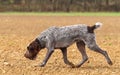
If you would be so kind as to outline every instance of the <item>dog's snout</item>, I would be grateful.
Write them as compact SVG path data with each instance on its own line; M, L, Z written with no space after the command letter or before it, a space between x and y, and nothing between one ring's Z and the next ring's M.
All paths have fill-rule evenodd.
M30 57L30 54L28 50L27 50L24 55L27 59L28 58Z
M25 52L24 57L28 58L28 56L27 52Z

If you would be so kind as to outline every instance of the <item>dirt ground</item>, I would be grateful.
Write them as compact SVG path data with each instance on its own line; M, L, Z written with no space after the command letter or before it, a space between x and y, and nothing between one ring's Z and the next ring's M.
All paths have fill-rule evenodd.
M120 48L119 50L120 44L120 17L80 17L82 16L77 17L73 16L69 17L59 16L60 17L54 16L16 16L10 15L12 16L6 15L7 16L0 15L0 75L120 75ZM43 49L38 55L37 59L33 61L25 58L24 55L27 45L39 35L40 33L41 32L47 28L53 26L64 26L68 25L77 24L81 23L91 25L92 25L99 21L103 23L103 27L95 31L97 39L96 37L96 39L101 48L107 51L113 62L113 65L111 66L108 65L104 57L100 54L96 53L92 51L87 48L87 53L89 57L89 60L83 65L79 68L72 68L63 63L62 54L60 50L55 50L55 51L49 60L45 67L35 67L35 65L40 64L44 58L46 53L46 49ZM81 60L81 55L74 44L68 48L68 59L75 64L78 64Z

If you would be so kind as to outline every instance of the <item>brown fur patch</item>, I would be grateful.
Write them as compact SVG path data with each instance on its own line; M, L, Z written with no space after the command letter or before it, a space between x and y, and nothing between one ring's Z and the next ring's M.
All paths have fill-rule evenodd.
M96 28L95 25L93 26L87 26L88 33L94 33L94 29Z

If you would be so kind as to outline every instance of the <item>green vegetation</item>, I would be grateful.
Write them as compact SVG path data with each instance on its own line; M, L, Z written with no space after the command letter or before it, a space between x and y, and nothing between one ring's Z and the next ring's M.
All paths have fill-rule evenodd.
M120 16L120 12L68 12L70 13L64 12L0 12L0 15L19 15L28 16L33 15L36 16L34 15L39 16Z
M120 0L0 0L0 11L4 12L5 11L16 11L31 12L29 11L36 12L54 12L58 11L65 12L77 12L79 11L94 12L98 11L97 12L101 11L116 12L120 12Z

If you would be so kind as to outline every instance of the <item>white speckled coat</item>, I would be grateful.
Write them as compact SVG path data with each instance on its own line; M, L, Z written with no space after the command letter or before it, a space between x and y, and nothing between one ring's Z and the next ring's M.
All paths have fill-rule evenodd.
M89 41L91 41L91 37L93 41L94 37L95 39L94 33L88 33L87 26L88 25L77 24L79 25L75 25L60 27L54 27L56 26L52 27L51 27L44 31L37 37L39 40L40 41L44 41L42 43L46 45L46 47L51 46L51 45L55 48L59 48L71 46L70 45L77 41L81 41L81 40L85 42L86 44L90 44L86 42Z
M74 67L74 63L73 65L72 63L68 61L67 56L67 47L68 47L72 44L76 42L77 47L80 52L81 52L82 56L82 61L75 67L79 67L88 60L88 57L85 50L85 45L92 50L95 50L93 51L103 54L106 59L108 63L108 64L112 65L112 62L109 57L106 51L102 50L96 43L95 38L94 30L100 27L102 24L99 22L92 26L88 26L83 24L71 25L72 26L57 27L51 27L41 33L36 39L36 40L31 43L29 47L32 47L32 52L35 51L35 52L39 52L39 50L33 50L37 48L36 47L40 49L47 48L47 50L48 50L45 58L40 66L43 67L44 67L50 57L54 51L54 49L58 48L61 49L63 56L64 61L65 63Z

